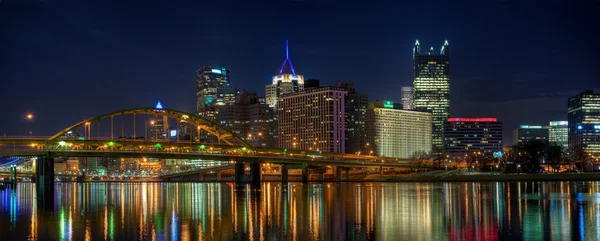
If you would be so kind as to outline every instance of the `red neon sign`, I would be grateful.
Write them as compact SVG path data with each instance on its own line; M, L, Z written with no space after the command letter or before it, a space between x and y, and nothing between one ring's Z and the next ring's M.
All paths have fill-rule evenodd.
M497 122L497 119L495 118L448 118L447 121L450 122Z

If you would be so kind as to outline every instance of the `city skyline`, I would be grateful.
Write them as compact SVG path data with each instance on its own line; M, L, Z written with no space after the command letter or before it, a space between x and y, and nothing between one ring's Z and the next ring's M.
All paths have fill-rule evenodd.
M279 15L251 20L249 30L243 30L244 25L225 22L223 26L230 30L209 29L205 32L187 27L190 23L174 20L159 25L157 30L164 33L155 39L148 39L152 31L138 27L147 24L117 13L124 26L107 19L96 20L72 13L78 9L91 16L101 16L101 10L112 6L100 6L98 10L89 10L86 3L70 5L35 3L36 8L23 12L24 7L14 3L2 2L0 8L5 23L16 23L2 28L8 38L2 40L8 51L2 54L0 77L4 83L3 103L11 103L5 109L6 116L0 122L0 134L27 135L30 130L36 135L48 135L77 121L117 109L151 106L159 100L170 107L193 112L196 103L194 92L196 70L205 65L216 65L231 69L231 85L242 90L254 91L263 96L264 85L269 83L276 68L281 62L281 52L287 38L294 44L294 62L306 77L320 79L322 86L333 85L339 81L355 82L357 90L369 94L370 100L392 100L399 102L400 86L410 86L412 81L411 46L417 38L426 49L447 38L453 50L451 86L451 116L493 116L504 122L505 144L511 144L509 131L523 124L545 124L550 120L566 120L567 99L585 89L599 90L596 49L591 47L595 38L578 29L586 28L592 21L569 17L558 23L553 18L555 13L565 15L572 11L589 11L583 6L567 6L557 3L540 6L548 13L538 13L539 20L523 21L530 4L526 3L519 9L512 9L516 3L481 3L473 8L462 10L469 14L436 25L428 21L411 26L401 22L412 16L394 17L399 27L379 33L361 29L355 39L338 37L349 33L354 20L343 25L338 32L328 35L322 31L338 21L319 18L297 21ZM289 9L293 12L330 9L331 5L298 2L272 6L253 6L257 8ZM514 14L515 18L500 24L500 16L485 18L477 9L490 11L496 7ZM479 33L486 26L457 29L461 24L479 19L495 28L496 34ZM135 17L148 20L159 10L159 6L148 6ZM386 12L403 8L401 4L382 6L376 4L367 8ZM342 17L359 10L354 7L346 6L332 14ZM450 17L448 13L435 10L425 16ZM324 24L313 31L307 27L321 20ZM381 17L368 20L370 24L383 23L385 19ZM27 112L35 114L35 123L26 121ZM186 12L186 6L180 6L176 12ZM324 38L313 38L316 33L324 33ZM231 11L237 13L243 10L234 7ZM381 36L377 39L364 37L372 35ZM511 31L517 35L501 36ZM262 22L266 30L257 29ZM61 6L71 11L58 11ZM16 29L18 23L26 28ZM61 23L68 26L63 32ZM253 17L252 12L242 16ZM249 33L258 30L257 36ZM417 30L432 27L428 31ZM45 24L36 24L43 19ZM136 29L131 34L126 31Z

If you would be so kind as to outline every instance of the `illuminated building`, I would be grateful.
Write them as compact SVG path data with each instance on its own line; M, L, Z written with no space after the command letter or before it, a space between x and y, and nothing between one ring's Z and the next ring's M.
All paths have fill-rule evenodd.
M166 140L170 137L168 135L169 133L169 128L168 117L164 115L160 114L163 112L163 107L160 101L159 101L155 107L155 120L151 121L150 128L150 133L151 140Z
M560 146L564 149L568 149L568 121L551 121L548 126L549 132L549 136L548 141L553 144L559 145Z
M281 96L278 105L278 144L280 148L294 149L299 150L309 150L340 153L345 153L345 98L347 91L341 88L333 87L321 87L285 95Z
M414 67L414 80L413 84L414 92L414 99L413 101L415 110L428 112L432 113L432 121L433 125L432 132L432 141L434 153L444 148L444 126L446 121L449 116L450 92L449 48L447 40L443 45L439 54L436 54L432 46L428 53L421 53L419 43L417 40L413 49Z
M481 152L485 156L493 157L495 152L498 157L503 149L503 132L502 123L495 118L448 118L445 127L445 152L450 155L455 157L462 156L476 152Z
M345 109L346 117L346 125L347 129L346 136L346 153L355 153L359 151L365 152L368 147L366 144L367 143L365 126L366 122L366 112L368 105L368 95L365 93L361 93L357 92L354 83L350 82L337 82L336 87L345 89L348 93L345 100L346 111Z
M304 90L304 76L296 73L291 61L289 58L289 54L288 41L286 41L286 58L278 72L274 75L272 80L272 84L266 85L266 103L271 107L276 107L279 97L285 94L292 93Z
M568 144L569 148L574 150L581 146L592 158L600 159L600 93L595 93L591 90L586 90L568 100L568 127L569 125Z
M533 140L538 140L542 142L547 143L549 138L549 132L547 127L536 125L521 125L520 127L513 130L513 136L514 144L523 144L529 142Z
M366 134L369 145L372 149L367 153L361 152L361 154L370 155L373 150L372 155L399 158L412 158L422 154L430 153L432 149L432 117L431 113L398 109L395 109L393 101L377 101L375 102L370 102L367 110L366 121Z
M228 69L209 66L204 66L196 72L197 78L197 111L199 115L213 120L218 112L218 107L224 105L233 104L238 91L231 87L229 80L230 78L230 70Z
M263 98L258 97L256 92L249 92L243 91L237 98L234 104L221 107L217 117L217 120L220 125L230 130L254 146L271 147L276 147L277 129L275 119L274 110L265 103Z
M414 100L413 95L414 97L413 88L411 87L402 87L401 90L401 100L402 108L405 110L412 110L414 109L413 100Z

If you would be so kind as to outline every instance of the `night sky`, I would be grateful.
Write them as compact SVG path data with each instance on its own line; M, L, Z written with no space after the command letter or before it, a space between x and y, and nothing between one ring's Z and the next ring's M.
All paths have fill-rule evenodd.
M511 130L522 124L546 125L550 120L566 120L567 98L587 88L600 92L600 1L577 0L569 1L514 1L482 0L469 2L451 1L413 1L405 3L374 1L210 1L134 1L80 0L66 1L0 0L0 72L1 88L0 135L26 135L30 129L34 135L49 135L84 119L121 109L153 106L160 99L164 107L195 112L195 71L203 65L216 65L231 69L231 84L236 88L255 91L264 97L264 88L283 61L285 40L290 40L290 56L297 72L308 78L320 79L322 84L331 85L338 81L356 82L359 91L368 93L370 100L390 99L399 102L401 86L412 86L412 48L416 39L420 40L423 52L433 45L437 52L445 40L449 40L451 55L451 117L496 117L504 122L505 142L511 143ZM35 114L34 124L25 120L26 112Z

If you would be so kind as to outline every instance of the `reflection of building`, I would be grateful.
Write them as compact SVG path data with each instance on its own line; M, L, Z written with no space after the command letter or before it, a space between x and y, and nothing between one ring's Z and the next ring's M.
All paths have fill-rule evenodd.
M347 93L345 89L333 87L321 87L281 96L278 105L278 143L280 148L321 151L329 152L344 153L345 149L345 97Z
M418 40L415 44L413 52L414 62L414 80L413 84L414 88L414 109L421 111L426 111L432 113L432 124L433 122L432 141L433 147L435 152L444 148L444 126L446 121L449 116L450 92L449 81L450 81L449 60L449 48L447 40L443 45L439 54L436 54L433 47L426 53L421 53Z
M346 125L347 129L346 136L346 153L355 153L359 151L367 151L366 143L367 143L365 130L366 112L368 105L368 95L365 93L361 93L357 92L354 83L350 82L338 82L335 86L344 89L349 92L346 97Z
M276 147L277 128L274 116L274 110L265 103L263 98L259 98L255 92L242 92L238 97L234 104L221 107L217 117L218 123L246 140L251 144L255 146Z
M215 117L218 111L217 107L222 105L233 104L237 91L231 87L229 80L230 76L230 70L228 69L209 66L204 66L197 71L197 111L200 116L212 119Z
M521 125L520 127L513 130L513 134L514 144L523 144L534 140L538 140L547 144L549 135L548 128L543 126L525 125Z
M559 145L560 146L564 149L568 148L568 121L551 121L548 126L549 132L549 136L548 141L553 144Z
M151 121L150 131L151 130L150 136L152 140L167 140L169 137L169 128L168 117L162 114L160 114L164 112L162 104L159 101L156 106L154 112L155 110L155 120Z
M495 118L448 118L445 128L445 149L446 153L455 157L473 153L474 152L482 152L486 156L492 157L494 152L501 152L503 149L502 139L503 141L502 123Z
M568 111L569 139L568 144L570 149L575 149L581 147L591 156L594 158L600 158L600 93L595 93L591 90L586 90L568 100Z
M413 88L411 87L401 87L401 99L402 109L407 110L412 110L414 109L413 100Z
M432 148L431 139L431 131L432 127L431 120L431 114L426 112L411 111L407 110L395 109L392 101L377 101L369 103L369 107L367 113L366 135L369 140L369 146L372 146L375 155L388 157L403 158L411 158L421 154L430 153ZM360 152L364 154L372 154L368 153Z
M277 103L280 96L286 94L300 91L304 90L304 76L296 73L296 72L289 57L288 41L286 41L286 58L283 63L279 71L274 75L272 80L272 84L266 86L266 101L269 106L275 107Z

